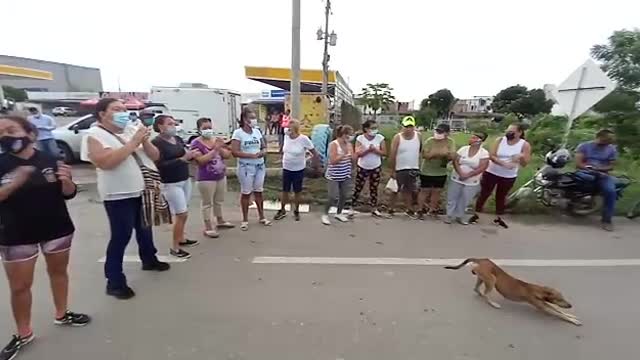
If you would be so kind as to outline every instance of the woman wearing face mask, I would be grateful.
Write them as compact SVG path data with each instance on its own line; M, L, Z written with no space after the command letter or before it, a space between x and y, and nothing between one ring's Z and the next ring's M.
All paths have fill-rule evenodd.
M39 251L43 253L47 266L55 308L55 325L82 326L89 324L90 319L87 315L70 312L67 306L69 278L67 272L71 244L74 232L74 226L68 212L65 200L73 198L76 194L76 186L71 178L71 168L56 160L52 155L37 150L33 147L37 137L37 128L24 118L11 116L0 116L0 146L3 152L0 156L0 216L2 223L0 230L0 254L9 284L12 308L17 327L17 332L9 343L0 353L1 359L12 359L21 349L35 338L31 327L32 286L35 266Z
M443 123L437 126L432 137L426 140L423 144L421 173L420 178L421 190L419 196L419 207L420 211L419 218L424 218L425 208L427 201L429 201L429 212L431 216L437 217L439 212L440 198L441 193L444 188L447 178L447 164L455 157L455 142L449 136L450 129L449 125Z
M259 215L259 223L265 226L270 226L271 222L267 220L264 214L263 199L263 190L266 171L264 158L266 154L266 143L258 127L256 114L250 108L246 107L242 110L239 122L240 128L236 129L232 135L231 150L233 155L238 159L237 176L240 183L241 193L241 205L243 218L240 229L244 231L248 230L248 211L252 193Z
M294 199L292 205L295 220L300 221L299 206L301 199L301 193L303 188L304 170L306 166L306 155L307 151L311 152L316 159L319 155L314 148L313 144L309 138L305 135L300 134L300 122L297 120L290 120L288 124L289 130L285 136L283 148L283 158L282 162L283 166L283 185L281 199L281 208L275 216L275 220L280 220L286 217L286 212L285 207L289 200L289 192L294 191Z
M332 225L329 216L329 211L332 206L337 206L337 211L334 218L341 222L348 222L349 218L343 214L344 207L351 191L352 179L353 147L351 143L353 132L353 128L348 125L342 125L337 127L336 132L336 139L330 143L328 148L329 158L326 173L326 177L328 181L328 202L325 208L325 212L322 218L322 223L326 225Z
M505 213L507 195L517 179L519 168L525 166L529 163L531 156L531 146L525 139L525 127L521 124L512 124L507 130L505 136L498 139L493 145L490 151L490 163L481 180L481 191L476 203L476 214L469 220L476 223L478 219L477 213L482 212L485 204L495 188L496 208L496 217L493 223L506 229L508 226L501 216Z
M201 118L197 120L197 125L200 136L191 143L191 148L198 151L202 154L195 159L199 166L196 178L197 182L197 186L201 195L201 210L205 228L203 233L206 237L215 238L219 237L218 229L229 229L235 226L229 222L224 220L222 211L222 207L224 202L224 195L227 190L226 168L224 160L229 158L231 154L221 138L214 136L213 124L210 118ZM216 219L216 226L213 224L211 215L212 209Z
M382 217L382 213L378 210L378 189L381 178L382 157L386 155L386 150L384 137L378 133L378 127L376 122L372 120L368 120L362 124L363 134L356 137L355 152L357 159L357 174L355 182L355 189L353 194L352 203L355 206L364 187L367 181L369 181L369 191L371 211L373 216L378 217Z
M191 257L189 253L183 250L182 247L192 247L198 245L198 241L186 239L185 234L185 227L188 216L188 205L191 197L192 187L189 172L189 162L202 154L197 150L187 150L182 139L177 134L175 119L168 115L159 115L155 120L153 128L159 135L151 141L157 147L160 156L156 163L163 185L162 192L169 205L170 210L174 218L173 233L173 241L170 250L170 255L178 258L187 259Z
M450 223L455 220L464 225L468 225L469 221L465 217L465 213L466 209L473 200L480 188L480 178L489 165L489 152L482 147L482 143L486 140L487 134L483 132L477 132L470 137L469 144L459 149L453 162L454 170L451 174L451 178L447 190L447 216L444 223Z
M156 169L153 161L159 159L159 151L149 140L151 130L145 127L131 125L125 105L121 101L111 98L103 98L96 104L96 115L98 119L98 125L90 128L82 141L81 152L82 160L92 162L96 167L98 191L102 200L109 220L111 235L106 253L105 274L107 281L107 294L120 299L129 299L136 295L128 285L122 266L125 250L135 229L143 271L165 271L170 268L169 264L159 261L156 255L157 250L154 245L152 228L143 222L143 192L145 188L144 179L138 159L146 168Z

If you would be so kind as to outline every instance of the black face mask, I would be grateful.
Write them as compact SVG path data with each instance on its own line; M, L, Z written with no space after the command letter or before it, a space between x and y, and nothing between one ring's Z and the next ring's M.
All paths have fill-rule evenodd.
M2 136L0 139L0 147L3 152L13 153L16 154L21 152L33 141L27 136L20 137L6 136Z
M512 140L515 139L516 134L514 133L516 132L507 132L505 135L508 140Z

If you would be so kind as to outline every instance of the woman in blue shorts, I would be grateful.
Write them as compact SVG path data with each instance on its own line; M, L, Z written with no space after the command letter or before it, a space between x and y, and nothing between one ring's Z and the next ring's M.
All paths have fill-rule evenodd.
M242 221L240 229L244 231L248 230L248 211L252 193L259 215L259 222L265 226L270 226L271 222L267 220L264 214L263 199L263 189L266 171L265 165L266 147L266 143L258 127L256 114L250 108L246 107L242 110L239 122L239 128L235 130L232 136L231 147L233 156L238 159L237 166L237 176L240 183L241 193Z
M300 122L292 119L289 123L289 131L285 136L283 150L283 171L282 175L283 183L281 202L281 208L275 216L275 220L282 220L287 214L285 207L289 200L289 192L294 191L294 199L292 205L295 220L300 221L299 206L301 199L301 193L303 188L304 170L306 166L306 155L307 151L311 152L314 157L319 157L310 139L305 135L300 134Z

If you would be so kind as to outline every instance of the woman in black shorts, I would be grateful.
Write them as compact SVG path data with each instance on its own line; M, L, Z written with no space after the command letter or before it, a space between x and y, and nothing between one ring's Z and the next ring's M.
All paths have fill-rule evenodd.
M424 143L422 147L422 162L420 179L421 187L419 198L419 218L424 218L425 210L428 201L429 212L431 216L437 217L440 201L440 196L447 180L447 166L450 160L454 158L456 150L454 141L449 137L450 127L446 124L440 124L436 128L432 137L428 138Z
M12 308L17 327L17 333L0 353L0 359L13 359L20 349L35 338L31 326L32 286L36 261L40 250L45 256L56 311L54 321L55 325L84 326L90 322L89 316L69 311L67 306L68 294L68 278L67 269L72 238L75 230L67 209L65 200L73 198L78 190L71 178L71 168L56 160L53 156L34 149L34 142L37 137L37 130L25 118L12 116L0 116L0 146L3 152L0 157L0 254L10 287Z

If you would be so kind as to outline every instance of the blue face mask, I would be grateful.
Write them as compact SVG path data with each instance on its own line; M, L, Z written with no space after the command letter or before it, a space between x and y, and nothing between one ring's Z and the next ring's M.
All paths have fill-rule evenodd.
M113 114L112 120L114 125L121 129L123 129L129 124L130 120L129 113L127 112L117 112Z

